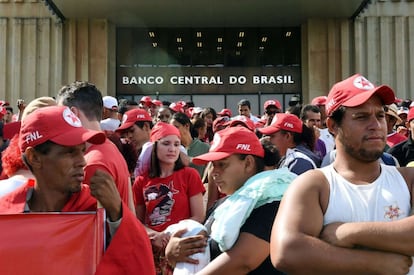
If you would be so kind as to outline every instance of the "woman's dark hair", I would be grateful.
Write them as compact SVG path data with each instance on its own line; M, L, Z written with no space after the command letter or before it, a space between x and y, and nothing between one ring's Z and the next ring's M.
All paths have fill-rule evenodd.
M178 112L179 113L175 113L172 115L172 119L175 120L184 126L187 125L189 125L189 130L192 136L193 128L193 126L189 118L186 114Z
M157 154L158 141L156 141L153 146L151 154L151 162L149 174L149 177L152 178L160 177L161 173L161 170L158 157ZM179 156L175 163L174 170L175 171L179 170L185 167L182 161L180 156Z
M207 126L205 120L199 117L192 120L192 129L191 134L193 138L198 138L199 136L199 129Z
M113 142L120 152L124 158L127 164L128 170L131 174L134 170L137 164L138 154L135 148L136 147L129 143L123 143L117 133L108 133L107 136L110 141Z
M201 118L203 118L204 119L207 115L211 113L213 117L212 120L213 121L217 118L217 114L214 108L210 107L206 107L201 114ZM207 135L210 142L213 140L214 134L212 127L212 124L211 126L207 125Z
M302 126L302 133L300 133L292 132L293 136L293 140L296 145L303 144L307 146L311 151L314 151L315 143L316 143L314 130L308 127L304 124Z

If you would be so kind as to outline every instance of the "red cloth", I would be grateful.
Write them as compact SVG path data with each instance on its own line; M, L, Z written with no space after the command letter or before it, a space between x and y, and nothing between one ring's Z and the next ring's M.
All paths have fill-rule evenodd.
M150 228L156 231L161 232L170 225L178 222L184 219L190 218L191 214L189 202L191 197L200 193L204 193L205 189L198 172L193 168L189 167L185 167L176 171L170 176L163 178L150 178L147 176L140 176L136 178L133 187L133 191L136 205L145 205L146 211L145 223Z
M119 192L122 200L128 205L128 201L129 197L128 193L130 182L129 173L127 165L125 160L120 152L116 146L107 138L104 143L96 145L92 145L86 150L85 157L87 164L84 168L84 177L85 175L84 183L89 185L90 179L94 174L97 169L102 170L106 172L112 176Z
M406 140L407 138L407 137L403 135L396 132L393 133L387 136L387 141L386 141L388 146L391 147L392 147L397 144Z
M0 273L18 275L25 274L38 275L49 274L70 275L74 274L81 275L90 275L94 273L103 255L104 249L104 238L103 234L104 218L104 210L100 209L99 213L94 212L56 213L20 213L16 214L0 215L1 230L0 239L1 246L0 253Z
M134 274L151 275L155 274L155 269L152 254L152 250L150 242L145 229L143 226L130 211L124 202L122 206L123 211L121 223L97 268L96 274L100 275L105 274ZM20 187L14 191L0 198L0 214L8 214L23 213L26 201L27 192L34 184L34 180L29 180L27 184ZM82 189L79 193L73 194L61 212L72 212L96 210L96 199L91 196L88 185L82 185Z

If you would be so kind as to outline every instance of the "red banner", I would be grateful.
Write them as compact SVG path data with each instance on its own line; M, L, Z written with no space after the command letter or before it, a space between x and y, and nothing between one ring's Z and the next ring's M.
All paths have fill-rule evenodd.
M105 231L105 225L104 210L99 208L98 212L54 213L29 213L5 215L0 215L0 274L20 275L25 274L36 275L53 274L62 275L71 274L81 275L86 274L90 275L95 273L96 268L104 253Z

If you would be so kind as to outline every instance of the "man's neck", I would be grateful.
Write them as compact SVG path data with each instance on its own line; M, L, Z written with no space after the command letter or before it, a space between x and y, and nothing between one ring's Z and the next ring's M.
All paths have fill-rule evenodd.
M350 182L354 184L359 185L369 184L376 180L380 176L381 172L380 162L379 159L375 161L369 162L358 160L352 157L345 153L337 152L335 160L333 164L334 168L339 174Z
M28 199L27 203L29 207L32 212L60 212L69 200L70 196L69 194L65 194L54 192L46 191L46 193L44 192L45 188L41 190L38 186L35 186L33 190L32 196Z

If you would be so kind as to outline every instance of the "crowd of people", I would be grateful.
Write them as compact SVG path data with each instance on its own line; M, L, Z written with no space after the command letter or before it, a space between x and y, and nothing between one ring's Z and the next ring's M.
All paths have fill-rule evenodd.
M237 115L227 108L217 111L211 106L197 106L191 101L166 102L144 96L137 102L105 95L92 83L77 80L62 87L54 97L39 97L27 103L19 99L15 113L8 102L0 101L2 161L0 187L0 213L49 212L70 212L96 210L99 203L107 212L108 242L103 258L96 268L96 274L300 274L306 273L315 274L414 274L411 268L414 243L411 210L413 205L412 192L414 185L414 102L397 98L391 87L385 85L375 86L362 75L356 74L333 85L327 96L319 96L306 103L297 95L293 96L285 110L277 99L267 100L263 106L264 114L253 115L250 101L242 98L237 105Z

